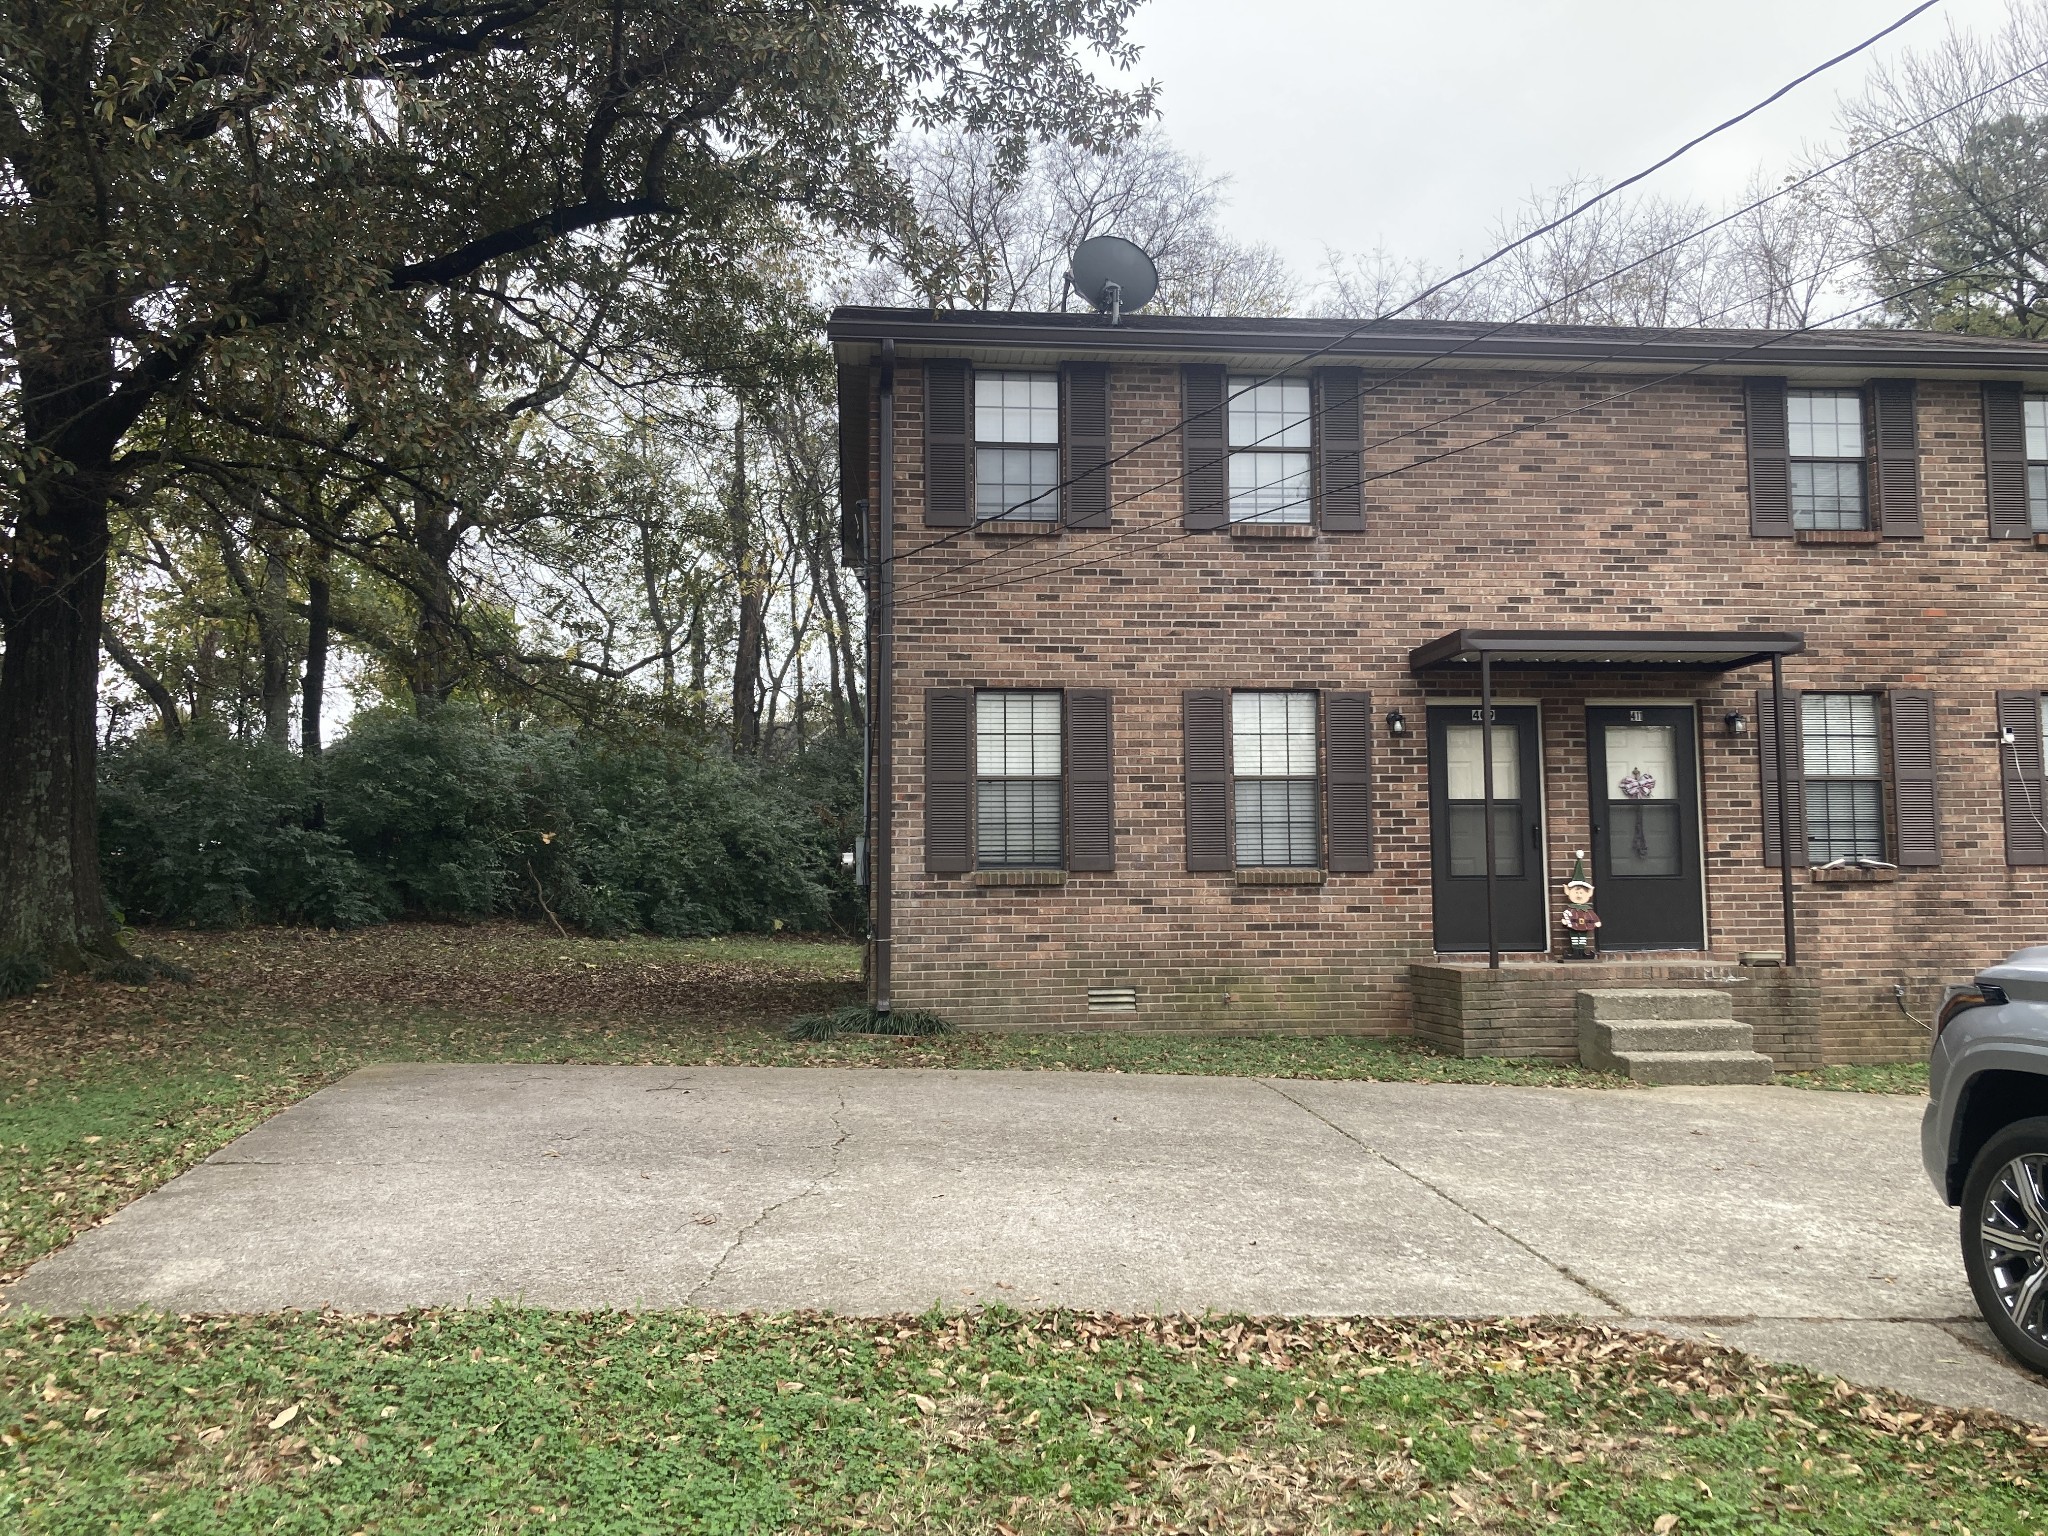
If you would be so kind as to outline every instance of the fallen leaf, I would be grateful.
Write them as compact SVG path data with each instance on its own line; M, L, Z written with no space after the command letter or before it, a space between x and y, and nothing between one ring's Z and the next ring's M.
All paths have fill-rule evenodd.
M295 1404L284 1409L269 1421L268 1428L273 1431L279 1430L290 1424L298 1415L300 1411L300 1406Z
M1668 1513L1658 1516L1653 1525L1652 1530L1655 1536L1665 1536L1676 1528L1679 1518L1676 1514Z

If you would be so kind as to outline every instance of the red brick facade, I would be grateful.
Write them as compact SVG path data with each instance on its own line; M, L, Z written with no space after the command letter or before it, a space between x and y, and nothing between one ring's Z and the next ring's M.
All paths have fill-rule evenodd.
M1771 371L1752 362L1677 379L1518 367L1367 368L1364 435L1371 481L1364 532L1276 538L1181 530L1180 372L1170 357L1112 365L1112 528L1023 537L964 531L945 539L923 525L920 364L908 355L895 368L895 550L893 1000L978 1026L1414 1032L1413 964L1434 960L1425 706L1475 696L1471 683L1418 682L1406 665L1411 649L1452 629L1798 631L1808 647L1785 662L1788 688L1842 691L1931 688L1936 701L1941 867L1849 884L1795 868L1802 987L1819 1002L1806 1055L1860 1062L1918 1054L1926 1036L1896 1008L1893 986L1927 1019L1945 983L2022 944L2048 941L2048 869L2007 867L1993 694L2000 689L2048 689L2048 547L1989 538L1980 381L1959 368L1919 374L1917 410L1924 538L1822 543L1751 536L1742 374ZM938 687L1112 688L1116 870L1027 887L926 873L921 831L925 692ZM1375 872L1329 875L1320 884L1262 886L1184 868L1182 692L1243 686L1371 692ZM1698 707L1707 951L1686 958L1733 976L1739 955L1782 948L1779 875L1762 860L1758 734L1729 735L1727 713L1756 718L1767 667L1725 674L1517 673L1497 677L1499 700L1540 704L1546 877L1553 892L1589 836L1584 707L1590 702L1671 701ZM1089 988L1135 988L1138 1015L1090 1019ZM1403 466L1520 427L1526 431L1415 468ZM1396 741L1383 723L1398 708L1412 728Z

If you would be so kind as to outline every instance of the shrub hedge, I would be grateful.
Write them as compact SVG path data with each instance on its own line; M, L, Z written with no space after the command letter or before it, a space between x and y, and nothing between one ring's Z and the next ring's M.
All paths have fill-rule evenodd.
M546 914L600 936L639 930L667 936L857 926L860 904L839 858L859 820L858 752L834 742L772 767L741 763L680 733L650 732L626 741L554 727L499 731L477 713L451 706L425 718L384 710L357 717L344 739L312 763L277 747L200 738L172 744L150 736L119 746L104 758L101 789L102 855L108 898L127 922L215 927L265 921L347 927L408 915L448 918Z

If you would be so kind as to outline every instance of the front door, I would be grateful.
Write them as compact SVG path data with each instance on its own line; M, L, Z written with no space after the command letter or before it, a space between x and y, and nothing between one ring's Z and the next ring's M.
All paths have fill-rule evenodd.
M1598 937L1601 950L1704 949L1695 711L1690 707L1602 706L1587 708L1595 908L1603 921Z
M1434 706L1428 712L1435 949L1441 953L1487 951L1483 767L1480 712L1476 706ZM1543 876L1538 710L1532 706L1495 706L1493 728L1495 823L1495 912L1499 948L1510 951L1542 951L1549 948Z

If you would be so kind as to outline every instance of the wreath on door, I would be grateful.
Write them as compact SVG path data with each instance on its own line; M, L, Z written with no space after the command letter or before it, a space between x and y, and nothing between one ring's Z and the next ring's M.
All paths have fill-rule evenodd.
M1634 766L1619 780L1619 787L1624 797L1635 804L1635 812L1631 851L1638 861L1647 859L1648 851L1643 805L1655 792L1657 785L1656 777L1639 766Z

